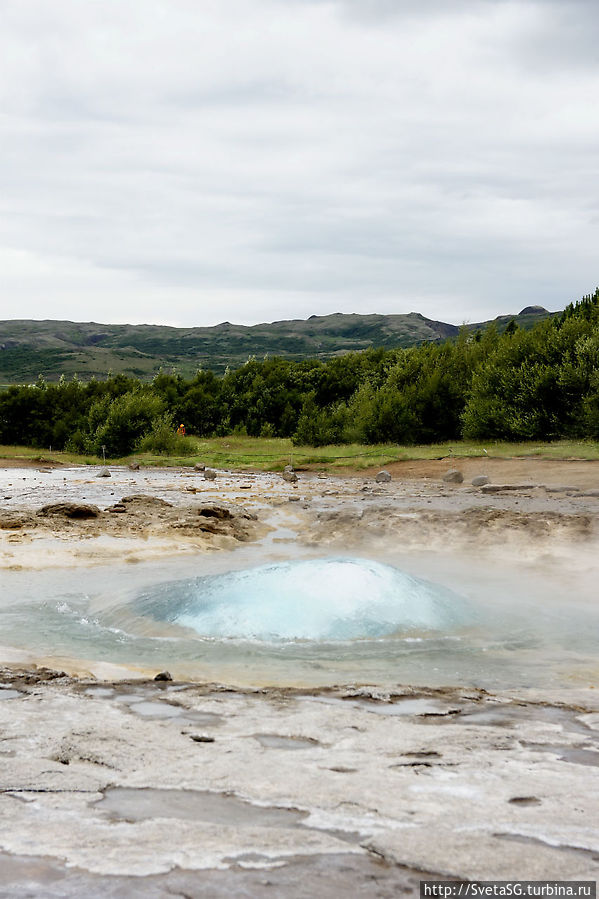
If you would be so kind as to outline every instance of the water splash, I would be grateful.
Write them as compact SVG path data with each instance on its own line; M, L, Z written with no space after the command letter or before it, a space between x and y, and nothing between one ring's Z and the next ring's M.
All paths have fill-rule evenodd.
M469 622L469 613L464 600L451 591L407 574L391 566L364 559L325 559L279 563L240 571L162 584L141 595L135 603L138 613L189 628L204 637L251 639L265 641L297 640L336 641L424 632L448 632Z

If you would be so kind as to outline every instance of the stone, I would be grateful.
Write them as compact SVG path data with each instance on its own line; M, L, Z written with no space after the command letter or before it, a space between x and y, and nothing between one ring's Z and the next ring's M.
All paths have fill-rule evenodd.
M121 503L117 503L110 507L106 510L111 513L124 513L127 511L126 506Z
M375 481L381 483L386 483L391 481L392 477L390 473L385 470L381 470L383 471L378 472L375 478Z
M289 471L285 469L282 473L282 478L287 482L292 483L296 483L298 480L298 478L294 471Z
M128 466L129 470L133 471L137 471L140 470L140 463L136 461L132 461Z
M449 469L443 477L443 482L450 483L461 484L464 480L462 472L456 469Z
M90 504L64 503L54 503L45 505L38 510L37 515L44 517L49 516L62 516L71 519L86 519L97 518L100 514L99 508Z
M231 520L234 516L229 508L216 504L209 504L203 506L197 510L197 514L202 517L209 518L214 518L222 520Z
M200 472L205 472L206 468L205 464L199 462L193 465L193 467L195 471Z
M215 480L217 476L216 472L214 470L210 469L205 469L204 472L204 478L208 480Z
M197 743L214 743L216 738L209 736L197 734L190 735L191 740Z
M167 671L163 671L154 676L154 681L161 682L173 681L172 675Z
M472 486L477 487L481 487L489 483L490 478L486 475L480 475L473 477L471 482Z
M294 469L292 465L291 464L284 466L284 471L287 472L294 472Z
M111 477L111 474L108 468L103 468L97 473L96 477L99 478L107 478Z

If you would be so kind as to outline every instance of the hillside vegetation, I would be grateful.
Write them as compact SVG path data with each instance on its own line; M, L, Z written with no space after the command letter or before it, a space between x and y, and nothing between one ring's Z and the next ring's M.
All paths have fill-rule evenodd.
M53 321L0 321L0 384L32 382L41 372L49 382L76 374L83 380L106 377L109 372L149 380L160 371L174 371L184 377L192 377L200 367L222 375L227 367L237 368L253 356L262 359L265 355L298 360L307 358L328 359L340 354L373 348L411 347L425 341L437 341L457 336L459 328L454 325L430 320L416 313L404 315L370 315L338 314L249 326L236 325L226 322L213 327L195 328L178 328L150 325L110 325ZM514 317L520 327L528 327L550 314L539 306ZM500 331L506 327L512 316L502 316L495 320ZM487 325L469 325L475 331Z
M461 439L518 441L599 438L599 289L560 314L540 321L527 331L511 321L502 334L495 325L474 332L462 329L457 338L403 349L375 349L338 356L326 361L313 359L296 362L279 358L252 360L220 377L210 371L199 371L190 379L161 372L149 383L121 375L85 383L75 379L49 384L41 377L35 385L13 386L0 394L0 443L53 448L118 458L135 451L179 454L193 453L197 444L174 433L177 423L183 422L189 433L203 438L230 434L292 439L296 445L321 446L332 444L427 444Z

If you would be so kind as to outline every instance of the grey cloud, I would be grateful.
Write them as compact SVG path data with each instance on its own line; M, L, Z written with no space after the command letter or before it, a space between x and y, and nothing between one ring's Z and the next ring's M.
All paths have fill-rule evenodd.
M592 29L595 17L592 4L510 0L417 4L409 2L228 0L203 4L201 16L193 0L123 0L117 7L66 0L11 1L0 47L0 249L7 316L164 320L193 324L219 320L263 320L334 311L419 311L437 318L479 320L535 301L554 308L594 287L596 251L592 237L598 210L596 153L599 131L594 102L596 81L591 67L580 67L573 78L570 63L579 27ZM552 45L577 9L587 25L572 25L572 44L557 65Z

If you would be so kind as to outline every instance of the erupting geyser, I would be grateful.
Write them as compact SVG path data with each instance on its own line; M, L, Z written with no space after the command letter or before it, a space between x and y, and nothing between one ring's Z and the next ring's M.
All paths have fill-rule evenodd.
M270 564L251 569L166 583L143 593L135 604L140 613L192 629L202 636L212 638L242 638L266 641L289 640L327 641L372 638L421 632L448 632L466 623L469 617L463 600L451 591L408 575L393 567L369 560L338 558Z

